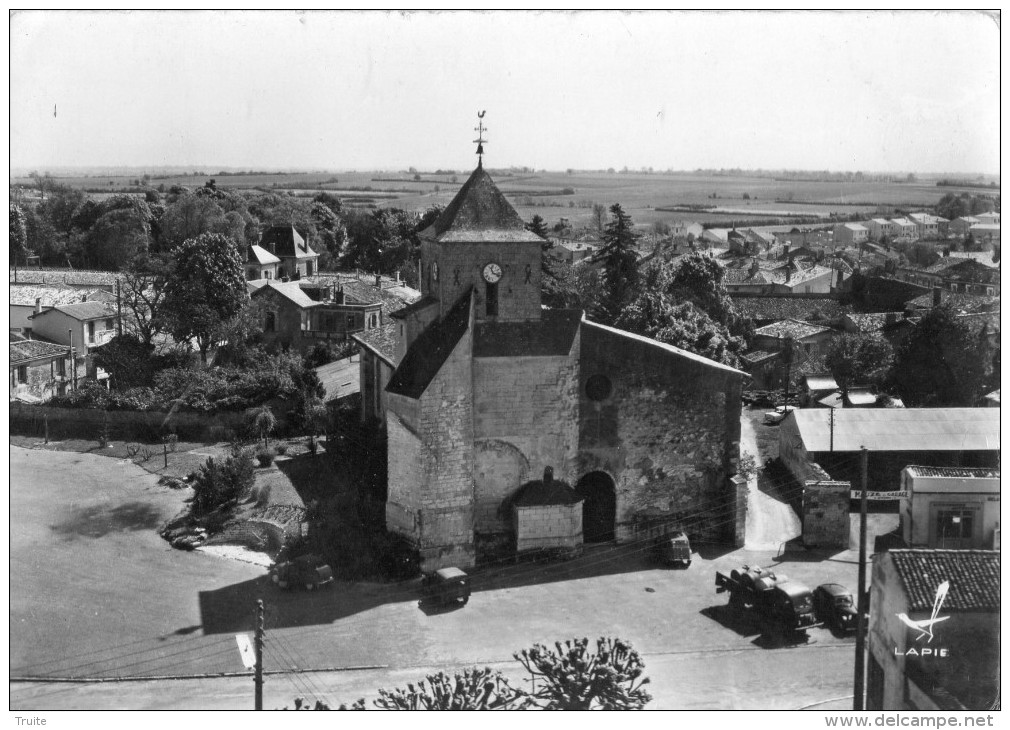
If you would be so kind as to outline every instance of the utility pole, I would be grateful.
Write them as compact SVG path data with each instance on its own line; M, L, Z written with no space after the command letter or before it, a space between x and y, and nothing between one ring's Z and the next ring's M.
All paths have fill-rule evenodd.
M867 610L865 585L866 577L867 497L868 465L868 452L864 445L861 449L861 488L860 511L859 554L857 588L858 592L857 607L857 623L853 710L859 711L864 709L865 651L866 617Z
M834 412L835 408L833 406L828 410L830 410L829 419L829 430L830 434L829 441L829 451L833 453L834 429Z
M786 367L784 389L784 400L783 405L785 413L785 407L788 406L789 390L791 374L791 368L793 357L794 339L788 336L785 341L785 361Z
M116 283L117 313L118 321L118 334L121 338L123 335L122 310L121 285L121 281L117 276Z
M254 643L255 657L254 681L255 689L255 703L254 710L263 710L263 656L264 634L264 605L262 599L257 600L256 617L256 626Z
M73 330L72 328L68 330L70 345L70 363L72 371L73 385L73 390L77 391L77 375L76 358L74 350L73 337Z

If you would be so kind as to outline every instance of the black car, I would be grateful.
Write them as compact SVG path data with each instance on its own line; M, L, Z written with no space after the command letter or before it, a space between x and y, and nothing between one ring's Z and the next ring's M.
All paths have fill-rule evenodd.
M461 602L465 606L470 598L470 580L467 574L458 568L454 567L440 569L423 577L422 583L426 598L437 604L441 604Z
M820 621L839 632L843 633L855 631L857 627L857 606L852 592L842 585L835 583L827 583L817 587L813 594L814 611Z
M653 556L660 563L667 566L679 565L685 568L691 565L691 548L688 538L683 532L677 531L660 536L653 545Z

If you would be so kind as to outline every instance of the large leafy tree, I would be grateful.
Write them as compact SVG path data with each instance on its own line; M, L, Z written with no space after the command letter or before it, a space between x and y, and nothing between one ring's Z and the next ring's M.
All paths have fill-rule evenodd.
M616 327L660 341L735 367L745 342L732 333L727 325L709 314L701 305L719 300L717 293L705 293L697 281L690 288L683 285L685 277L674 264L662 261L656 261L645 268L637 293L623 309L615 321ZM714 306L713 311L731 322L734 316L731 305L727 309ZM693 279L693 274L685 278Z
M20 206L10 203L9 210L9 247L10 263L14 265L24 261L28 253L26 218L24 212Z
M208 351L222 323L238 314L248 297L243 272L243 260L234 241L220 234L205 233L184 242L172 251L174 264L168 277L163 308L172 336L179 341L196 340L203 361L206 365Z
M140 256L134 259L127 268L121 284L121 302L128 314L124 322L124 328L133 335L147 347L153 349L157 336L168 331L170 327L163 310L168 280L173 265L167 254L152 254Z
M610 207L611 219L606 225L601 248L594 258L595 262L602 262L607 295L604 307L609 322L614 321L635 290L638 279L637 256L634 249L639 236L635 231L631 217L625 213L619 203Z
M943 305L932 309L918 324L908 338L897 350L891 377L891 385L908 407L964 407L975 406L991 384L992 369L995 353L988 341L985 329L979 334L973 333L964 320L960 319L949 306Z
M889 373L893 362L893 350L889 342L879 335L858 335L845 333L833 340L825 356L825 364L832 374L841 391L843 398L848 395L849 387L858 384L880 384Z

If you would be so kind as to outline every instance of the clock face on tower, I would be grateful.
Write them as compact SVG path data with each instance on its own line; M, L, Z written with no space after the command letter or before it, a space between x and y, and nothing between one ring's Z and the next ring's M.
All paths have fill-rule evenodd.
M483 270L483 278L489 283L496 283L502 278L502 268L497 264L492 262L486 265Z

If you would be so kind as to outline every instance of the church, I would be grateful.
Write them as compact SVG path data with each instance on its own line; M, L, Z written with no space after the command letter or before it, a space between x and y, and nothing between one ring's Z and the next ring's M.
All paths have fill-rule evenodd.
M671 529L683 529L694 539L732 540L735 498L732 483L739 455L742 371L656 341L589 321L581 310L552 310L541 305L541 261L543 238L527 230L523 221L480 163L438 219L421 233L422 299L390 316L389 332L360 334L363 414L385 422L388 439L387 530L405 537L420 553L423 570L473 566L481 557L530 548L582 548L583 544L642 540Z

